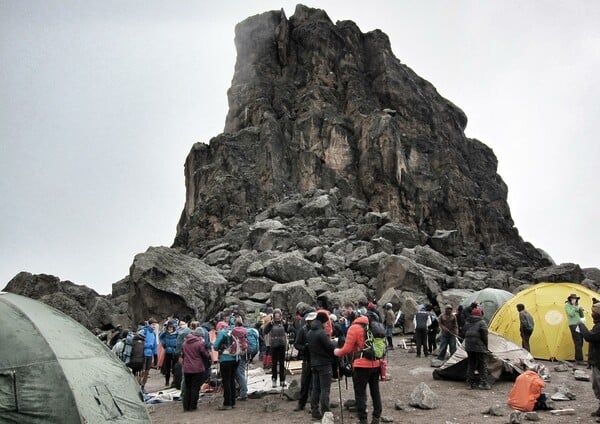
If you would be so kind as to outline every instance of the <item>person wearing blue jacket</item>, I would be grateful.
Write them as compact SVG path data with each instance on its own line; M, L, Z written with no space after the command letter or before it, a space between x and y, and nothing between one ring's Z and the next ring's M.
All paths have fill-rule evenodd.
M142 392L143 390L148 378L150 368L157 365L158 361L158 346L156 336L151 326L157 322L154 318L150 318L145 324L145 326L139 331L144 337L144 364L141 372L142 374L140 381Z
M179 359L176 353L178 333L176 329L176 324L173 320L166 323L166 328L160 333L159 338L161 344L165 350L165 354L162 366L161 371L165 378L165 384L168 388L169 385L171 374L175 365Z
M218 334L214 344L214 349L219 352L219 362L223 388L224 400L222 405L217 408L220 410L231 410L235 405L235 399L236 395L235 390L235 377L238 366L237 356L229 354L229 349L233 341L232 337L229 334L228 323L221 321L217 323L216 329Z

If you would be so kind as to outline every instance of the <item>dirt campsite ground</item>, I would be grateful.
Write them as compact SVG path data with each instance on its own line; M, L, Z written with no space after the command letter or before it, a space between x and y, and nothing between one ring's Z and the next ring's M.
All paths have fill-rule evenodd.
M467 390L464 382L433 380L429 358L417 358L416 354L397 348L389 353L388 373L391 379L380 384L383 402L383 416L393 418L393 423L470 424L508 424L511 410L507 405L508 394L513 382L497 381L491 391ZM227 411L219 411L215 408L222 403L222 396L207 396L200 399L198 410L184 413L181 402L168 402L148 406L153 424L216 423L232 422L250 424L279 423L293 424L315 422L307 411L293 412L296 402L286 400L278 395L272 394L260 399L252 399L237 403L235 409ZM589 382L575 380L571 372L554 372L555 363L542 361L550 372L551 378L543 392L551 396L559 385L566 384L577 396L576 400L555 402L556 409L573 408L577 414L568 416L552 416L549 411L538 411L541 423L592 423L596 421L590 415L598 406ZM420 382L425 382L439 397L441 407L431 410L416 409L408 405L410 393ZM156 391L163 388L164 380L158 372L153 370L146 389ZM345 381L341 380L341 394L343 401L354 398L350 378L347 391ZM344 409L343 420L344 424L353 424L359 422L356 414ZM481 413L498 404L504 416L492 416ZM333 382L331 390L331 401L339 404L338 382ZM265 402L276 402L277 411L263 412ZM341 423L340 408L333 409L336 424ZM395 405L399 400L403 410L396 410ZM584 370L591 376L591 370L579 367ZM288 376L289 381L300 376Z

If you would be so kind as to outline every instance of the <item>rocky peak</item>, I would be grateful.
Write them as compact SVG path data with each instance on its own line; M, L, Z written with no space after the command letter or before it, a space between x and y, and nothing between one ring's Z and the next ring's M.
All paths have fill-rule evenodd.
M497 160L490 148L464 134L467 119L460 109L440 95L432 85L417 75L394 56L388 37L379 30L363 33L353 22L345 21L334 24L324 11L299 5L289 20L282 11L273 11L250 17L235 27L237 58L233 80L228 92L229 106L224 132L205 144L194 145L185 163L187 197L174 245L190 252L201 240L219 237L241 222L251 222L256 215L276 203L295 194L337 188L343 197L350 196L365 201L374 212L386 212L391 219L432 237L438 231L451 231L461 249L448 254L488 253L505 245L514 248L534 266L545 263L540 254L520 238L512 220L507 202L507 187L497 173Z

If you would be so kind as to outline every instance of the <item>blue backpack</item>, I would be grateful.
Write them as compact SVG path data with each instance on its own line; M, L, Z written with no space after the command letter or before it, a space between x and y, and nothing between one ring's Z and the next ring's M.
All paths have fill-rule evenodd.
M257 329L252 327L248 327L247 330L248 332L247 337L248 349L248 353L251 355L255 355L259 350L259 340L260 336Z

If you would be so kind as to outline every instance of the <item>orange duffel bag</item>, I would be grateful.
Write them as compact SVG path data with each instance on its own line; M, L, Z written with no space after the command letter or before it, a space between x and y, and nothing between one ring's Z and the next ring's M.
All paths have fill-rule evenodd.
M527 370L517 378L509 394L508 401L508 405L512 408L516 410L527 412L533 411L537 401L541 394L545 384L542 378L535 371Z

